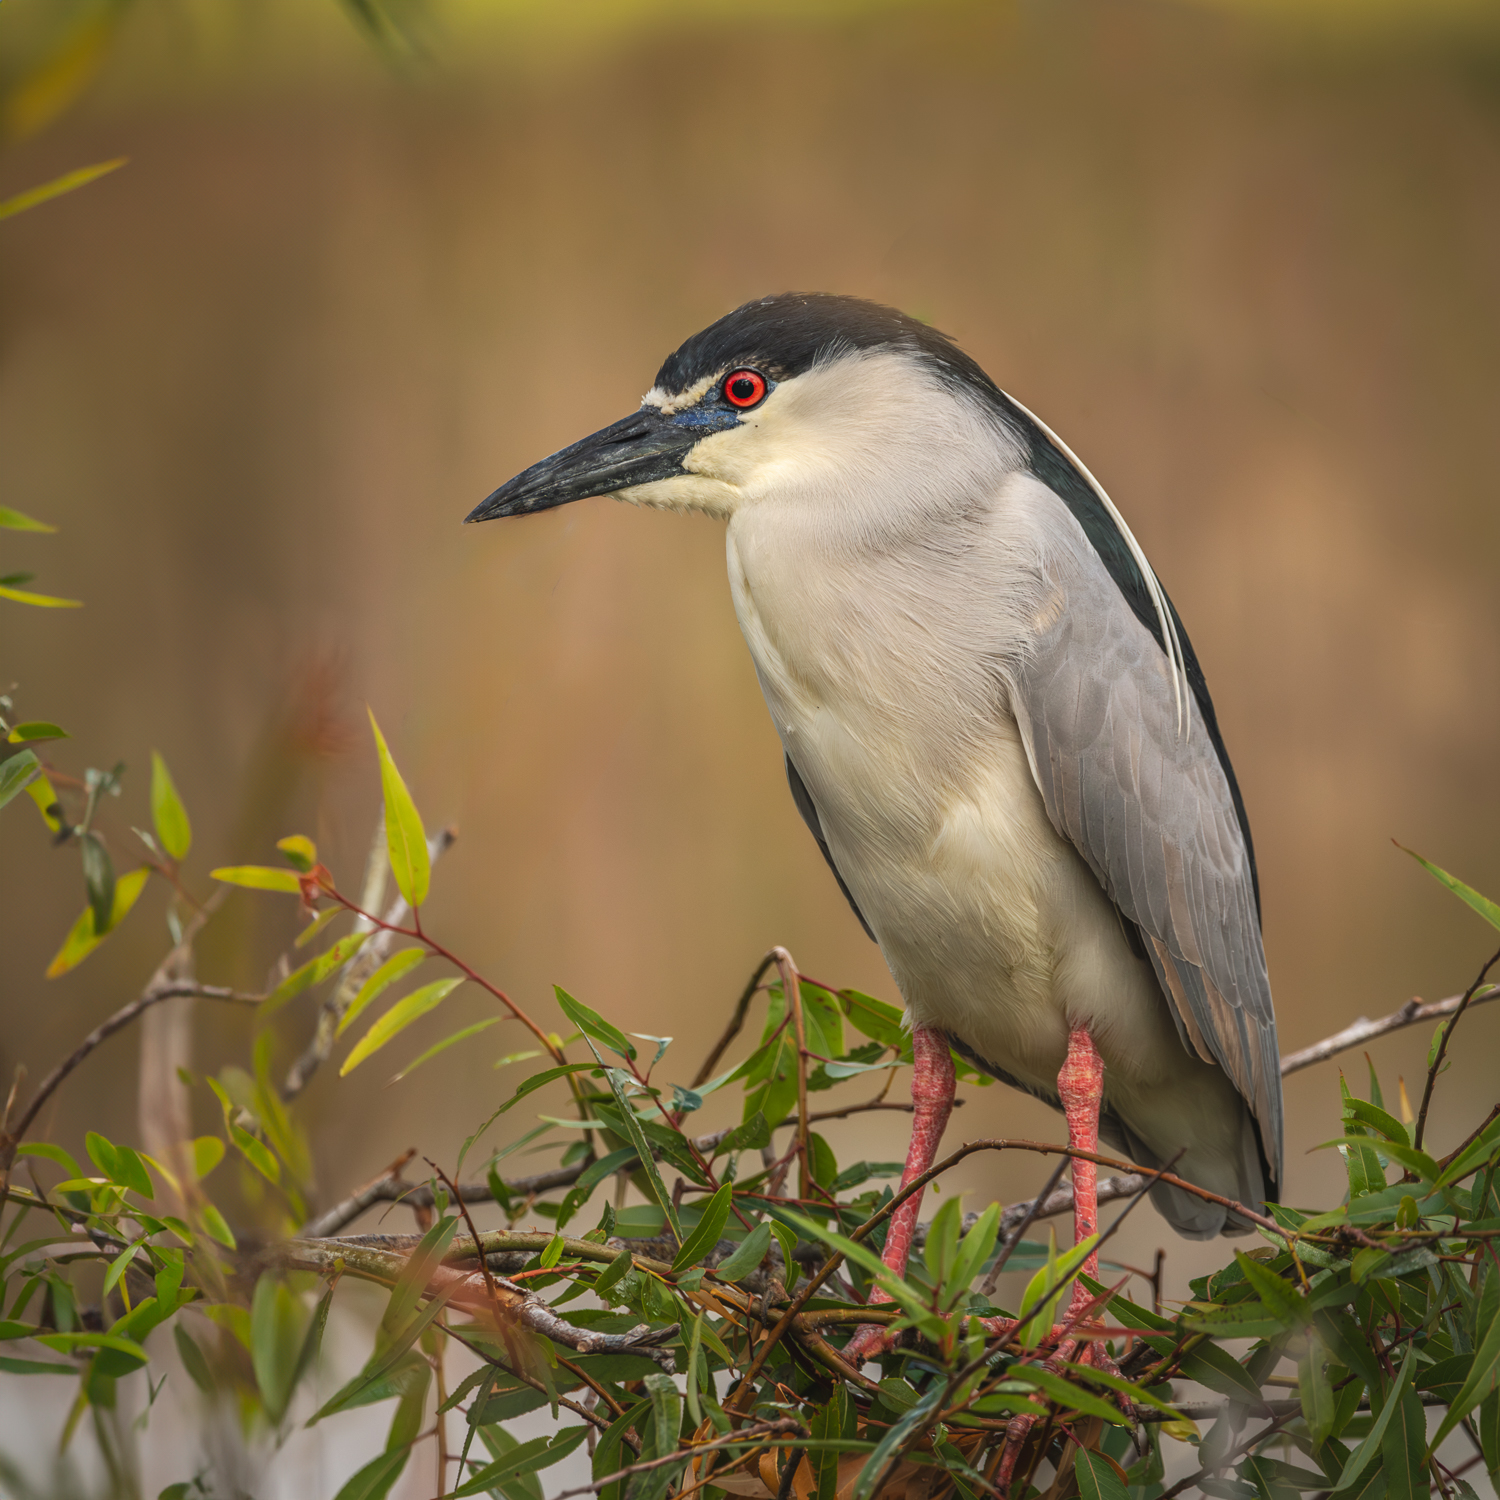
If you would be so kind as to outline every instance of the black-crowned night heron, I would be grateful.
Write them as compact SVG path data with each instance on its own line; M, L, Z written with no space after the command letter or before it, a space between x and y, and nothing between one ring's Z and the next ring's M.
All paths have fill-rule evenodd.
M1073 1147L1096 1152L1098 1135L1148 1168L1171 1162L1180 1177L1247 1207L1275 1197L1283 1150L1280 1076L1250 828L1202 671L1176 612L1117 508L1068 447L941 333L893 310L843 296L787 294L744 305L688 340L666 360L637 412L525 470L476 507L469 521L520 516L595 495L724 519L733 603L783 746L792 795L842 888L895 975L913 1028L915 1114L906 1181L930 1166L954 1098L950 1046L993 1075L1064 1110ZM1159 1182L1152 1199L1178 1232L1198 1239L1250 1227L1223 1207ZM1074 1160L1076 1234L1092 1234L1098 1219L1093 1164ZM903 1270L920 1198L906 1202L887 1239L886 1263Z

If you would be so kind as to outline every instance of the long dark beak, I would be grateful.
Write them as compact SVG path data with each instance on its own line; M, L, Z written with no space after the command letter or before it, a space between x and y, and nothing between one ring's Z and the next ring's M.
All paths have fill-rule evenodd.
M706 433L704 425L686 425L648 406L535 464L497 489L467 516L465 524L530 513L682 474L682 458Z

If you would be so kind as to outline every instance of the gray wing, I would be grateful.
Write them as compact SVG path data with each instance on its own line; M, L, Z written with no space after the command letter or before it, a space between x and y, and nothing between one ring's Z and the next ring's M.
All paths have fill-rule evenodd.
M815 804L790 756L785 755L785 767L789 785L795 805L815 839L840 888L867 935L873 941L878 941L848 887L832 856L822 830L820 818Z
M1138 926L1186 1048L1225 1069L1258 1120L1266 1163L1279 1181L1282 1162L1282 1100L1275 1024L1251 865L1225 769L1196 707L1188 734L1181 733L1167 657L1128 605L1097 554L1080 533L1076 544L1053 553L1046 572L1055 590L1012 685L1013 707L1049 817L1060 834L1072 841L1123 915Z

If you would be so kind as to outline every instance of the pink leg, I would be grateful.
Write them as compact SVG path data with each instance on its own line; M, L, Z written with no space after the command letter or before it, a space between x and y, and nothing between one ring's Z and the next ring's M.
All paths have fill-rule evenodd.
M1070 1147L1091 1152L1098 1151L1098 1126L1103 1090L1103 1062L1086 1027L1080 1026L1070 1029L1067 1056L1058 1077L1058 1088L1068 1127ZM1074 1191L1075 1245L1096 1232L1098 1227L1097 1192L1097 1169L1095 1163L1074 1158L1071 1169ZM1090 1300L1090 1295L1080 1282L1075 1282L1071 1302L1073 1310ZM1098 1255L1091 1255L1085 1263L1084 1272L1094 1280L1098 1280Z
M905 1187L932 1166L952 1109L955 1092L955 1073L947 1039L942 1033L919 1027L913 1031L914 1067L911 1092L914 1107L913 1128L900 1186ZM905 1200L892 1217L882 1258L884 1264L898 1275L904 1275L924 1192L920 1191ZM877 1325L862 1325L845 1348L845 1357L856 1364L890 1346L886 1333ZM871 1292L871 1303L887 1302L891 1299L877 1286Z

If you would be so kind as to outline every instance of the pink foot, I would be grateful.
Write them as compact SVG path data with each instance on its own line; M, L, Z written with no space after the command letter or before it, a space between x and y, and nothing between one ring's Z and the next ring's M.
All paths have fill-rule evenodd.
M931 1168L952 1109L955 1089L955 1073L947 1039L942 1033L919 1027L913 1033L914 1067L911 1092L914 1108L912 1133L901 1182L903 1188ZM883 1263L899 1276L904 1275L924 1192L919 1191L903 1202L892 1217L882 1257ZM881 1325L862 1324L843 1349L845 1359L856 1367L895 1346L895 1337ZM890 1302L889 1296L876 1285L869 1298L872 1304Z

